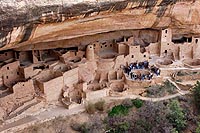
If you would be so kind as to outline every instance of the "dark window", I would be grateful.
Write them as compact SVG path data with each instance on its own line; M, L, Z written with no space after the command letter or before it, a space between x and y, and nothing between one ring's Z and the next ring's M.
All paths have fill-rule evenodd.
M196 39L196 43L198 43L198 39Z
M5 53L5 56L7 56L7 53Z
M24 84L23 85L24 87Z
M189 39L188 37L188 42L192 42L192 37L190 37Z
M9 67L7 67L7 70L9 70Z
M167 33L167 30L165 30L165 33Z
M102 49L102 46L101 47Z
M92 45L95 47L96 45L97 44Z
M112 44L110 44L110 47L112 47Z
M146 57L146 55L143 56Z
M166 44L169 45L169 44L170 43Z
M17 75L19 75L19 72L17 72Z
M8 79L8 76L5 77Z
M165 50L165 53L167 53L167 50Z
M107 45L104 46L107 47Z
M132 55L132 58L134 58L134 55Z

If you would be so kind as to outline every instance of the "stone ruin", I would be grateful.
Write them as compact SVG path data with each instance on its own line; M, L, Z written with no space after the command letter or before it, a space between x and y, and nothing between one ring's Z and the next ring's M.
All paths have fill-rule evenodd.
M0 118L5 119L9 117L12 112L34 98L38 98L38 101L43 101L51 104L59 102L63 103L68 109L70 109L90 101L94 101L107 96L116 96L125 95L132 89L142 87L147 87L153 84L162 82L164 76L175 72L164 68L174 67L193 68L200 65L199 60L200 38L194 37L187 38L186 41L180 43L180 40L173 41L172 29L165 29L160 32L161 39L156 42L152 42L145 46L141 46L139 43L140 38L134 36L126 37L122 36L117 40L97 41L84 45L51 49L35 49L22 51L13 49L0 51L0 99ZM129 67L131 63L135 63L136 62L148 62L150 66L153 66L161 70L159 75L152 77L148 80L139 79L133 80L124 70L122 66ZM151 73L151 69L138 68L140 69L131 71L134 73L138 73L141 75L148 75Z

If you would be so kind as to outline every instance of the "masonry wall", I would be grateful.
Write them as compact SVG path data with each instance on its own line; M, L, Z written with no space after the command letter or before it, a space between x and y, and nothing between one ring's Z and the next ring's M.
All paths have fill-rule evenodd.
M4 78L0 77L0 87L4 86L3 85L3 79Z
M28 61L32 62L33 60L32 51L22 51L24 52L19 52L19 58L20 62Z
M159 47L160 43L150 43L150 44L147 49L147 51L148 51L150 55L160 55L160 45Z
M105 42L107 43L101 43L100 46L100 52L102 52L108 50L114 50L113 44L111 43Z
M200 53L199 55L200 47L200 38L193 38L193 58L195 59L200 58Z
M136 81L129 79L126 77L125 79L125 83L130 87L148 87L151 83L151 81Z
M124 55L120 55L116 57L115 61L114 70L119 69L120 69L121 64L122 65L125 65L126 61Z
M34 97L34 93L35 93L34 89L33 82L34 81L30 80L25 82L20 82L16 84L12 87L13 91L13 93L2 98L0 98L0 112L4 114L0 114L0 119L6 118L9 114L10 113L15 110L15 109L19 107L24 103L33 99Z
M148 62L149 58L149 53L146 52L142 53L140 51L140 46L129 46L129 55L126 56L126 59L128 63L130 63L138 61L138 62L147 60Z
M9 87L10 87L15 83L21 80L21 79L19 71L19 65L20 65L19 61L15 61L17 62L10 63L6 65L5 65L1 68L1 72L3 76L4 85L8 86Z
M0 53L0 62L5 61L9 59L14 58L14 52L12 51L7 51Z
M35 90L34 89L33 80L28 80L30 81L23 82L19 82L12 87L14 95L16 96L14 97L20 98L24 98L22 97L28 96L33 97Z
M200 78L200 74L194 74L192 75L179 76L175 76L175 80L186 81L195 80L199 80Z
M96 91L92 91L86 92L86 100L91 101L91 100L95 100L105 97L109 95L109 89L105 89L107 88L100 90Z
M163 42L170 43L172 40L172 30L170 29L164 29L166 30L162 30L161 39L162 44Z
M180 45L179 46L180 49L179 54L179 58L180 60L185 59L192 59L193 57L193 45L190 43L185 43Z
M62 92L62 88L64 87L63 81L63 77L61 76L56 78L55 78L47 82L43 83L44 90L44 94L46 98L47 103L48 102L51 102L58 101L58 100L60 97Z
M114 63L114 59L100 59L97 63L97 64L98 69L102 70L100 69L107 70L112 70L114 66L115 62Z
M24 79L28 79L38 74L41 70L39 69L34 70L33 66L29 66L27 67L21 67L19 68L20 72L20 73L23 77Z
M91 62L87 62L83 64L80 64L79 67L78 71L79 79L80 80L81 80L85 82L86 82L90 83L89 82L94 80L96 75L97 65L96 61L89 61Z
M117 44L118 46L117 52L120 54L128 54L128 46L126 44L122 43L119 43Z
M68 86L72 86L73 84L78 83L78 78L79 80L78 75L78 68L73 68L75 69L72 69L64 73L63 72L63 77L64 85Z

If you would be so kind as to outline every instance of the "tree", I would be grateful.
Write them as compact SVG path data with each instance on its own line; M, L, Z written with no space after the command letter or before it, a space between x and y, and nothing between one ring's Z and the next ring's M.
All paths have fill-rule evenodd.
M133 105L137 108L141 108L143 104L143 101L139 99L133 99L132 101Z
M193 88L194 102L196 106L198 111L200 112L200 103L199 105L200 101L200 83L198 80L197 83L196 83L194 88Z
M200 123L198 121L198 125L196 129L195 133L200 133Z
M148 131L155 132L169 132L173 129L172 124L170 124L166 116L167 116L168 112L169 113L167 108L163 102L154 102L156 103L150 102L145 102L143 106L138 110L137 115L138 116L137 120L135 124L135 126L132 132L150 132Z
M174 127L175 127L177 131L179 131L183 130L186 126L186 120L185 113L184 113L182 108L180 106L178 101L176 100L174 100L170 102L169 105L169 111L170 109L168 116L169 121L173 126Z

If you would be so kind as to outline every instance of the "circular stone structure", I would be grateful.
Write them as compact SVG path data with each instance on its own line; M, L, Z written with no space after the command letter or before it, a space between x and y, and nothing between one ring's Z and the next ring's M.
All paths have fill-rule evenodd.
M183 60L183 63L185 67L194 68L199 68L200 66L200 59L187 59Z
M163 59L159 59L156 61L156 65L160 67L170 67L168 66L173 64L173 61L170 59L166 59L164 57Z
M111 86L111 90L113 90L115 92L121 92L125 91L124 84L123 82L113 82L112 84L111 82L110 88Z

